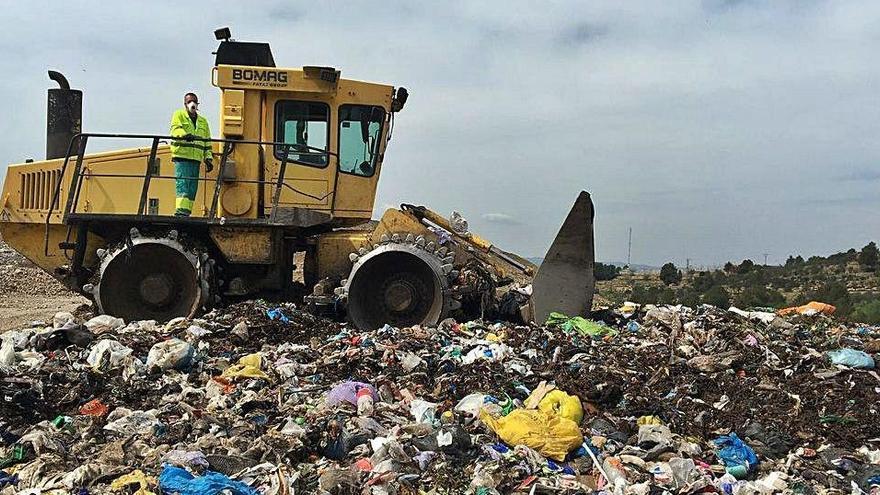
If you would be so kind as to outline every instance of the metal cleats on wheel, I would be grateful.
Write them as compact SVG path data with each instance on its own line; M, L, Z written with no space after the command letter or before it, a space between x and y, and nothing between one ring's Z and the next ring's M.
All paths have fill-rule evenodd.
M370 249L364 247L349 256L354 265L348 279L344 282L341 292L346 301L349 319L360 329L374 329L386 324L400 327L418 324L436 324L453 304L447 294L453 259L452 255L446 256L446 248L437 249L421 236L416 237L411 234L395 234L391 236L382 236L381 242Z
M87 285L84 290L91 293L98 308L101 312L122 318L127 321L137 319L151 319L163 322L181 316L191 316L208 300L210 268L211 264L205 255L184 247L173 230L167 237L141 236L137 229L132 229L126 242L111 250L99 250L98 254L101 259L100 270L96 284Z

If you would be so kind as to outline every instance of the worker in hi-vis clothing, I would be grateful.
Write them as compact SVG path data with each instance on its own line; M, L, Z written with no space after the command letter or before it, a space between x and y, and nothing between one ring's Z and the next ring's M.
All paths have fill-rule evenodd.
M173 115L171 121L170 133L173 138L170 148L175 169L176 187L176 205L175 216L190 216L198 188L201 162L205 162L207 173L213 170L211 143L196 138L210 139L211 136L207 120L198 114L198 96L193 93L187 93L184 97L184 109L177 110Z

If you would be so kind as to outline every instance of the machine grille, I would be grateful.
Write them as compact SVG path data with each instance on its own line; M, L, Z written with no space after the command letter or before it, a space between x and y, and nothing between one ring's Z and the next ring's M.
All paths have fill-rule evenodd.
M24 172L20 174L20 201L19 208L27 210L48 210L50 206L54 192L58 184L60 176L60 170L46 170L42 171Z

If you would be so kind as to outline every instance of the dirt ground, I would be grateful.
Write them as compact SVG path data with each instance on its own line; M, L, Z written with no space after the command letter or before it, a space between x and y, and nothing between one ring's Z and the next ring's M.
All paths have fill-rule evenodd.
M90 303L87 299L66 289L63 285L10 248L0 238L0 333L13 329L29 325L32 321L45 319L58 311L73 311L81 305Z

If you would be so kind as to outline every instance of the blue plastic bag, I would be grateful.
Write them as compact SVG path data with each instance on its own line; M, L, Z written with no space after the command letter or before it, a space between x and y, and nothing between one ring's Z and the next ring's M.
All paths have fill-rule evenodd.
M241 482L235 481L220 473L207 470L203 476L196 477L184 469L168 465L165 465L159 477L159 486L163 493L176 493L180 495L213 495L227 489L233 495L259 495L258 491Z
M289 323L290 321L288 317L284 313L281 307L267 310L266 313L267 317L271 320L279 320L284 323Z
M547 468L551 471L555 473L560 473L570 475L576 475L575 471L567 464L555 462L549 458L547 461Z
M871 369L875 367L875 363L871 355L864 352L849 348L845 348L827 352L828 356L833 364L845 365L854 368L864 368Z
M729 435L721 436L712 441L719 450L716 453L717 457L721 460L729 472L738 478L743 476L757 467L759 462L753 449L743 442L734 432Z
M8 485L17 485L19 481L18 473L9 475L6 471L0 471L0 488L3 488Z

